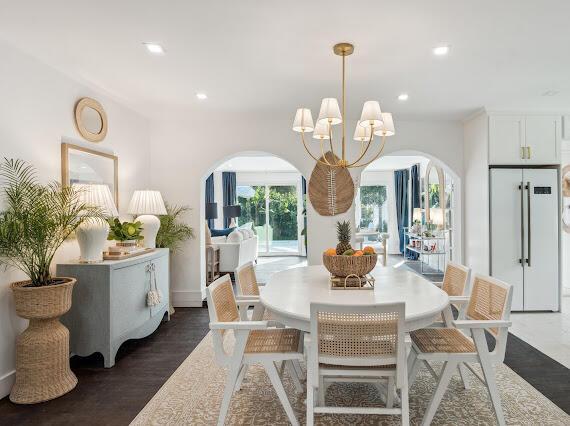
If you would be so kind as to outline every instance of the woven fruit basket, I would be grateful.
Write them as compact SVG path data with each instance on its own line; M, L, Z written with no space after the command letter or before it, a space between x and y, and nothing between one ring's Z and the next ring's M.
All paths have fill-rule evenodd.
M350 275L356 275L361 277L371 272L377 264L377 255L348 256L344 255L333 255L323 254L323 263L327 270L333 275L339 277L346 277Z

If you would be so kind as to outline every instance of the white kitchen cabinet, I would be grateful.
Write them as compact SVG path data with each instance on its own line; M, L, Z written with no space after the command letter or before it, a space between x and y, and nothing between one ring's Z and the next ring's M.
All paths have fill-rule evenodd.
M560 163L561 117L556 115L490 115L489 120L489 165L551 165Z
M545 165L558 164L560 160L561 119L560 116L527 116L525 122L526 159L524 164L535 165Z
M524 116L504 116L501 115L489 117L489 164L494 165L517 165L524 164L523 153L525 142L525 120Z

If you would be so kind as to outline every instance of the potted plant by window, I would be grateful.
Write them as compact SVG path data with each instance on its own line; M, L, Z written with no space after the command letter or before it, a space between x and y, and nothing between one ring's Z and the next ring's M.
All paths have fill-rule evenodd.
M87 206L79 201L78 190L71 187L63 187L58 183L40 184L34 168L21 160L4 159L0 169L5 210L0 213L0 263L7 267L14 267L24 272L29 280L12 283L16 313L20 316L29 320L29 327L17 338L16 351L16 379L10 395L10 400L15 403L30 404L49 400L65 394L76 386L78 380L69 368L69 330L59 322L59 317L70 309L72 290L76 280L68 277L51 277L50 265L57 250L87 217L103 217L99 208Z
M160 222L160 227L156 239L156 246L160 248L168 248L171 254L179 250L183 242L194 237L194 229L187 224L181 221L181 216L182 216L191 210L189 206L172 206L165 202L167 214L159 216ZM171 304L169 308L170 314L174 314L174 309ZM170 265L172 265L171 257L169 257Z

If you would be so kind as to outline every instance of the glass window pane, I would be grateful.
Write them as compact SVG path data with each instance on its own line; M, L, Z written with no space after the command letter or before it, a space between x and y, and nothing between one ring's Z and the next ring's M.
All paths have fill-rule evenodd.
M266 233L266 213L265 190L265 186L237 186L238 203L241 207L242 211L238 222L240 226L252 221L252 227L258 238L258 248L259 252L267 252Z
M269 186L269 224L268 228L269 246L269 251L279 253L298 253L299 249L298 241L297 206L297 189L295 185L281 186Z

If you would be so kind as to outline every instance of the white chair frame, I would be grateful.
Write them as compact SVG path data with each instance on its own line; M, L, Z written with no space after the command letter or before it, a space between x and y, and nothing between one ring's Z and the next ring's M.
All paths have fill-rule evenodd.
M411 387L417 373L419 361L443 361L444 363L440 373L437 377L437 387L430 400L421 425L430 425L447 388L452 375L459 365L463 364L486 386L493 406L496 419L499 425L504 426L505 422L500 397L496 383L494 366L504 361L508 333L508 329L512 323L509 321L511 309L513 286L492 277L475 274L475 279L479 278L505 289L507 293L503 310L503 317L499 320L486 320L460 319L452 321L452 325L461 330L466 330L472 338L477 352L467 353L424 353L413 343L408 362L411 366L409 374L409 382ZM493 351L489 351L484 330L497 329L497 334L489 333L495 340L495 346ZM479 363L483 372L482 376L468 363Z
M226 383L218 420L218 426L223 426L225 421L233 393L240 389L243 374L248 365L255 364L263 365L276 392L291 424L299 425L282 383L275 363L284 361L303 360L303 342L302 335L299 341L299 346L296 352L250 353L244 353L249 335L251 330L263 330L276 328L272 321L247 321L243 320L227 322L219 322L212 294L217 287L231 282L231 277L227 274L212 283L207 288L207 297L213 342L214 352L216 359L219 364L228 368ZM231 354L225 351L223 343L223 330L233 330L235 338L235 345ZM235 301L237 306L244 305L250 306L258 304L259 300L249 299L243 299ZM296 374L290 374L296 383L297 389L302 389ZM285 361L285 365L291 364Z
M308 349L307 370L307 426L312 426L314 422L314 415L319 413L376 414L401 415L403 425L409 425L409 405L406 360L406 350L404 329L405 309L405 303L350 306L312 303L310 312L311 318L311 342ZM396 352L395 356L374 358L350 357L324 357L318 354L318 338L317 312L359 313L360 314L390 312L398 312L399 316L398 322ZM386 407L337 407L325 405L325 387L328 381L337 382L370 382L378 384L381 379L387 379ZM395 389L400 389L401 408L393 408ZM365 368L370 367L395 364L396 369L389 369ZM322 368L319 363L332 364L335 368ZM354 369L355 366L363 368Z

